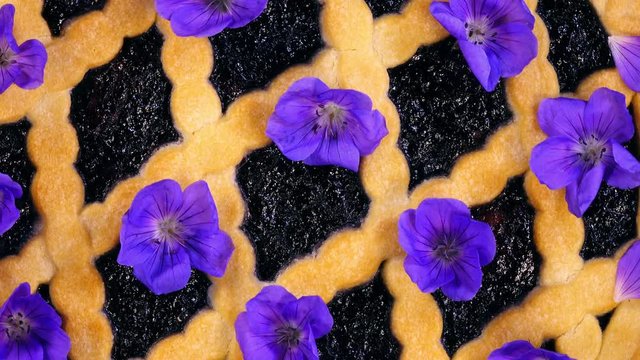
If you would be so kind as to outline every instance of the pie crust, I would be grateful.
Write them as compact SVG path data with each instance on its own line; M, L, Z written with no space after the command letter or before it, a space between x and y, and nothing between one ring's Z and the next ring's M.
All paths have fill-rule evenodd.
M536 212L534 227L535 245L543 260L538 287L523 302L492 319L479 338L461 347L453 359L484 359L494 349L511 340L526 339L539 346L545 339L556 339L557 350L579 359L640 359L640 301L616 304L613 299L616 265L624 247L612 258L583 261L579 254L585 237L583 223L568 212L562 191L552 191L540 184L528 168L528 153L544 136L537 124L536 111L541 99L559 96L557 75L548 60L549 38L544 24L537 15L534 32L539 42L539 56L518 76L506 81L507 98L515 118L489 138L484 148L458 158L449 177L429 179L408 193L409 171L405 158L396 145L400 128L398 112L388 97L389 77L386 69L405 63L419 48L449 36L429 14L430 0L409 0L400 14L390 14L374 19L364 0L325 0L320 21L326 46L310 64L292 67L277 77L265 90L254 91L236 100L223 115L218 95L209 80L215 57L209 39L175 37L167 21L156 17L153 0L109 0L104 9L77 18L67 26L60 37L52 37L41 14L42 0L21 0L14 27L18 43L35 37L47 45L49 56L44 85L32 92L13 87L0 97L0 124L12 123L26 116L33 123L28 138L28 153L37 170L31 192L43 224L43 230L26 244L18 255L0 260L0 301L4 301L20 282L29 282L33 288L48 282L54 305L64 318L64 326L72 341L72 359L110 359L113 336L109 322L102 311L105 298L104 284L92 261L118 245L120 219L141 187L164 178L173 178L184 186L199 179L207 180L218 206L222 228L232 236L236 249L226 274L209 289L212 307L195 315L183 332L161 340L149 351L147 359L217 359L242 357L234 335L233 322L246 303L262 286L254 275L255 261L252 245L240 229L246 208L235 179L235 168L250 151L269 145L265 132L266 122L279 97L294 80L306 76L316 76L332 87L353 88L367 93L386 118L389 134L376 151L364 160L359 174L372 204L362 227L333 234L316 253L293 263L275 279L297 296L315 294L329 302L337 292L369 281L384 260L383 278L395 300L392 313L392 331L403 347L402 359L448 359L440 340L443 324L439 308L431 295L420 292L401 267L404 255L397 242L396 220L403 210L417 206L425 197L454 197L472 206L489 202L500 194L510 177L525 174L525 190ZM163 68L172 85L171 114L183 141L158 150L137 176L120 182L102 202L85 206L83 183L74 166L79 147L75 131L69 120L70 92L89 69L105 64L118 54L124 39L144 32L155 24L165 38L162 53ZM640 3L636 0L591 0L609 34L640 35ZM574 96L585 99L597 88L605 86L623 93L636 113L640 113L640 98L624 84L614 68L595 72L581 83ZM606 331L602 332L595 317L616 309ZM527 0L533 13L538 0Z

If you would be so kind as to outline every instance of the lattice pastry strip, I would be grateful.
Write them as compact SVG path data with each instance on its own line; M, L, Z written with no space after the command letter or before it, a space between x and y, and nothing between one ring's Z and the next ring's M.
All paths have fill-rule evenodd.
M102 11L92 12L73 21L65 30L63 35L48 42L49 36L45 21L40 17L32 14L40 14L43 0L25 0L29 8L34 9L30 16L19 15L16 19L17 40L31 36L43 39L47 49L49 59L46 67L44 85L34 90L25 90L15 87L8 89L0 98L0 124L12 122L21 118L47 93L69 89L77 84L89 69L104 64L117 55L124 38L138 35L151 26L155 17L153 0L130 1L126 0L110 0ZM0 4L10 2L3 0Z
M386 95L390 81L385 69L407 61L420 45L431 44L447 36L428 13L429 0L411 0L400 15L389 15L373 21L368 7L362 0L326 0L322 14L322 31L328 45L310 65L293 67L282 74L264 91L256 91L238 99L221 119L220 101L207 78L213 66L209 41L174 37L165 21L158 22L165 39L162 53L163 67L173 86L171 109L175 123L183 136L183 142L158 150L138 176L120 183L101 204L93 204L81 210L83 185L73 167L78 146L68 120L69 94L65 90L75 85L89 68L105 63L117 53L123 37L139 34L153 24L153 6L150 0L132 3L122 0L111 0L104 11L83 16L49 44L51 58L46 83L39 91L27 92L14 89L0 98L0 119L4 122L16 120L28 112L34 126L28 142L42 144L51 133L67 140L63 149L38 150L31 154L38 169L33 192L46 226L43 235L32 240L18 256L0 261L0 277L11 283L19 282L12 272L38 263L27 279L34 284L51 280L53 299L74 342L74 358L109 358L112 334L102 313L104 294L102 282L89 260L117 245L119 222L131 199L144 185L169 176L184 184L205 177L220 205L221 227L231 234L237 249L225 278L215 280L211 297L215 310L205 310L193 318L183 334L174 335L158 343L149 353L149 358L168 358L178 350L194 358L224 358L231 343L230 358L241 357L230 326L247 301L261 287L254 275L255 258L251 244L239 228L245 208L235 181L235 167L247 153L269 143L264 134L265 123L279 96L297 77L318 76L331 86L356 88L369 94L386 117L390 133L377 151L363 162L361 178L373 205L361 229L339 232L326 241L317 255L300 260L284 270L277 280L297 295L317 293L328 302L337 291L355 286L371 278L383 260L399 254L394 227L399 213L428 196L456 196L471 205L486 203L499 195L508 178L526 171L530 148L542 139L534 114L540 99L558 94L557 78L546 58L550 39L538 17L535 31L540 43L540 55L519 77L507 81L507 94L514 111L514 121L492 136L484 149L461 157L448 178L430 180L421 185L408 197L408 166L396 143L399 132L399 115ZM568 349L583 337L566 334L578 331L589 317L610 310L615 260L589 261L582 270L576 256L583 237L578 222L567 221L568 239L565 248L550 244L559 234L543 232L544 225L569 214L559 201L559 194L546 191L529 173L525 187L538 211L536 241L545 262L541 282L556 285L539 288L520 306L503 313L488 326L482 337L462 348L455 358L480 358L507 339L519 337L541 342L543 338L562 336ZM420 293L404 273L399 255L385 265L385 280L396 300L392 328L404 346L403 358L446 357L439 340L443 322L432 296ZM603 84L632 96L614 71L606 70L589 77L576 91L583 98ZM626 16L623 1L593 1L608 27L620 13ZM68 208L47 208L62 196L77 200ZM614 327L604 335L603 346L613 346L619 339ZM535 318L546 309L557 316L548 323ZM338 264L355 271L322 272ZM78 253L72 260L63 254L72 246ZM425 304L416 315L409 312L410 305ZM48 182L54 171L64 173L55 183ZM35 16L33 29L47 24ZM207 334L221 334L213 345ZM118 31L110 32L105 29L115 23ZM427 320L433 326L428 330L421 329ZM34 1L32 7L39 11L42 3ZM79 66L68 67L70 56ZM631 31L631 24L616 28ZM83 279L74 283L71 274ZM535 0L527 3L534 10Z

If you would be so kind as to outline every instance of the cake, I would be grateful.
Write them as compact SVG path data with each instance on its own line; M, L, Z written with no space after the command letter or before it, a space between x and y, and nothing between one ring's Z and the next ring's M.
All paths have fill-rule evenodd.
M528 165L531 149L546 138L536 119L541 100L565 95L587 100L596 89L604 86L624 94L637 129L640 99L621 79L606 41L609 34L640 35L640 3L634 0L526 0L534 16L538 54L519 76L501 80L494 91L486 91L471 72L454 38L431 16L429 0L270 0L264 12L250 24L209 37L177 37L168 21L157 14L153 0L17 0L14 32L18 42L36 38L46 45L49 58L43 85L30 91L13 86L0 96L0 172L10 175L24 189L18 222L0 238L0 304L25 281L59 313L71 343L71 359L242 359L233 324L248 302L265 284L278 283L296 296L319 295L326 303L335 323L330 333L316 341L321 359L483 359L506 342L521 339L577 359L640 359L640 301L615 302L612 296L618 261L637 234L638 192L605 185L581 219L569 213L563 191L553 191L540 183ZM194 269L184 290L156 296L118 261L122 218L141 188L168 177L185 186L202 179L207 182L217 206L221 229L230 235L236 249L223 276L214 278ZM385 118L389 132L372 155L364 157L358 173L338 166L317 167L289 160L264 132L278 99L294 81L304 77L320 77L329 87L355 89L367 94ZM405 253L398 243L398 218L403 211L434 197L458 198L470 207L473 218L489 224L496 238L496 258L484 268L482 287L471 301L452 301L440 291L422 293L403 269ZM626 148L638 157L637 133Z

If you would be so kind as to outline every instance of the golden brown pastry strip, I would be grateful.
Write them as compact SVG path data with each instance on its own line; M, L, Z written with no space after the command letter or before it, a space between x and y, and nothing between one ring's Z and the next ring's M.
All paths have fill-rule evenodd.
M84 204L84 192L83 183L74 166L79 146L76 137L76 133L68 119L71 100L68 91L46 94L28 114L33 126L28 135L29 154L37 170L31 190L31 194L44 224L42 235L50 257L57 269L50 283L50 293L54 304L64 319L64 327L72 342L71 356L78 359L105 359L110 356L112 337L111 329L102 309L105 294L102 279L92 263L93 255L88 235L79 220L78 215Z
M50 36L43 19L39 16L42 0L25 0L26 8L37 13L21 14L15 19L20 22L16 26L18 39L33 37L43 40L46 45L49 59L45 71L44 84L35 90L25 90L13 86L0 96L0 124L12 122L21 118L46 94L72 88L81 80L89 69L102 65L114 58L120 49L124 38L140 34L149 28L155 18L155 9L152 0L109 0L103 11L95 11L72 21L64 31L62 36L49 41ZM22 13L23 5L21 1L19 5Z
M281 93L298 77L314 75L331 85L358 89L370 95L376 107L386 116L390 134L375 153L363 161L361 179L372 202L370 213L360 229L338 232L325 242L317 254L298 261L282 272L277 281L299 295L317 293L328 302L336 292L370 280L382 261L395 256L385 268L385 280L396 300L393 312L393 331L404 346L403 358L424 358L424 354L446 358L439 341L443 319L430 295L421 294L404 272L396 236L396 220L400 212L429 196L456 196L472 206L488 202L499 194L509 177L526 172L529 150L544 137L536 123L537 104L544 98L558 95L557 77L546 59L550 39L538 17L535 30L541 52L519 77L506 81L508 97L516 120L493 135L482 150L463 156L457 161L449 177L427 181L407 197L409 175L406 161L396 145L400 125L396 110L386 95L389 81L385 68L399 65L413 55L419 46L435 42L448 35L428 13L429 0L410 0L399 15L386 15L374 21L363 0L325 1L321 28L329 46L309 66L297 66L283 73L264 91L255 91L236 100L222 119L219 99L207 79L212 67L211 47L207 39L187 39L175 37L164 19L158 24L165 37L162 55L164 69L173 85L171 112L184 141L158 150L138 176L120 183L103 204L94 204L82 210L81 218L90 234L92 246L74 214L80 214L82 186L74 170L52 166L54 154L35 149L34 161L38 166L33 197L45 220L44 242L38 238L29 243L18 256L0 261L0 279L19 283L10 273L42 259L28 281L34 284L47 281L54 273L44 246L59 269L52 282L52 296L74 341L73 358L108 358L112 335L98 311L104 303L104 292L99 276L86 260L116 246L120 218L139 189L158 179L172 177L184 184L205 177L218 203L222 228L231 234L237 248L224 278L216 280L212 296L215 311L206 310L194 316L184 333L172 336L158 343L149 354L149 358L169 358L179 350L195 358L223 358L231 341L229 358L241 357L233 337L232 324L245 302L261 288L254 274L255 260L250 242L238 228L245 208L235 181L235 167L249 151L269 144L264 132L267 119ZM582 261L576 256L583 239L580 220L571 220L560 192L551 192L540 185L532 174L528 174L525 187L537 210L535 239L545 261L541 279L544 284L561 284L538 289L521 305L496 318L487 328L482 337L463 348L455 358L480 358L506 339L527 338L535 342L565 334L560 340L568 350L584 337L569 335L585 332L585 320L614 306L610 298L614 260L593 261L580 271ZM0 99L0 122L15 121L44 96L42 103L30 113L35 119L29 147L48 149L43 139L36 147L30 143L45 136L45 119L54 115L63 136L68 136L68 93L49 93L75 86L89 67L100 65L116 55L123 36L139 34L150 26L154 17L152 0L130 3L123 0L111 0L104 11L85 15L70 26L62 37L51 40L48 34L27 33L24 29L39 29L46 25L41 18L16 20L18 37L36 37L48 43L53 59L47 70L47 82L39 91L27 92L13 89ZM632 33L637 25L629 15L626 0L593 0L608 28ZM587 97L596 87L605 85L631 96L615 71L605 70L586 79L577 92L580 97ZM71 208L54 209L47 206L57 201L48 177L54 169L66 175L57 182L68 185L68 196L79 198ZM58 153L66 167L74 160L78 145L74 138ZM560 316L546 323L528 317L542 314L547 308ZM90 344L81 332L89 329L102 340ZM78 256L71 260L61 254L71 246L79 248ZM430 322L435 328L421 333L417 318ZM65 70L61 61L71 59L78 64L75 70ZM86 288L70 280L72 273L86 279ZM206 347L211 333L221 334L211 349ZM584 292L601 296L590 304L584 298ZM410 312L415 303L426 304L417 315ZM116 34L105 30L114 23L121 31ZM33 9L39 10L42 2L28 0ZM70 304L77 295L87 297L79 304ZM513 329L523 319L527 329ZM575 302L578 308L560 312ZM548 226L556 226L556 232L543 230ZM527 5L534 9L536 1L530 0ZM588 285L588 278L600 283ZM90 38L99 33L105 38ZM61 238L79 235L67 241Z
M599 354L602 343L602 332L597 318L592 315L586 315L581 322L568 332L558 338L556 342L556 350L575 359L586 360L595 360Z
M0 301L2 304L11 294L16 287L24 282L28 282L34 290L41 284L49 282L55 271L55 267L48 255L46 246L41 236L36 236L27 243L18 255L6 257L0 261Z

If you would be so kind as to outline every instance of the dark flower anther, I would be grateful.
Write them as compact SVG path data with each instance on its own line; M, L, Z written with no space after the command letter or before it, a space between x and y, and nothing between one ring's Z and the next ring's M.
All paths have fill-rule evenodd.
M541 102L538 112L538 120L541 128L550 137L532 149L530 163L531 168L541 182L553 190L566 188L566 198L569 209L574 215L581 217L595 198L603 180L612 186L624 189L634 188L640 185L640 163L621 145L633 138L634 130L632 118L626 107L625 98L621 93L605 88L600 88L593 93L588 102L577 99L565 98L546 99Z
M493 91L502 77L509 78L517 75L537 56L537 41L532 31L535 19L525 4L523 0L452 0L448 3L436 1L430 5L431 13L441 25L451 33L458 41L461 50L474 74L487 91Z
M15 204L15 200L21 198L23 193L21 186L15 182L7 175L0 173L0 236L8 230L16 223L20 215L20 211Z
M0 359L11 360L63 360L67 358L71 345L70 340L61 327L62 321L60 317L50 305L45 302L39 294L31 294L29 283L22 283L13 293L0 309Z
M145 187L135 197L129 210L123 217L120 241L122 246L118 258L119 264L133 266L135 276L153 292L158 295L180 290L185 287L190 277L192 267L210 275L219 277L223 275L234 248L233 244L229 236L219 228L217 209L207 184L203 181L195 182L182 191L179 184L172 180L164 180Z
M414 283L425 293L430 293L440 288L445 295L456 301L472 299L480 288L482 281L482 267L490 263L494 259L496 248L496 241L491 229L486 223L473 220L469 210L464 203L454 199L426 199L415 209L406 210L399 218L399 238L400 244L407 254L404 264L405 270Z
M286 359L315 360L319 358L315 340L327 334L333 326L333 320L328 308L319 296L305 296L298 299L281 286L268 286L246 304L246 311L240 314L237 319L235 325L237 339L245 359L275 360Z
M11 3L0 7L0 95L4 92L14 83L21 88L26 89L33 89L42 85L44 77L44 70L47 60L47 53L43 44L39 41L34 39L26 41L19 46L13 34L15 8Z
M268 0L156 0L156 6L159 14L166 19L170 20L173 31L180 36L186 36L207 37L215 35L227 28L238 28L244 26L256 18L263 12L266 7Z
M373 105L371 100L366 94L353 90L331 89L318 78L304 78L295 82L282 96L276 106L275 111L269 120L266 132L287 158L294 161L302 161L308 165L335 165L358 171L361 157L371 154L388 133L385 120L380 112L372 109Z
M574 360L566 355L542 349L537 348L527 341L521 340L517 340L505 344L500 348L493 351L489 356L487 360Z

